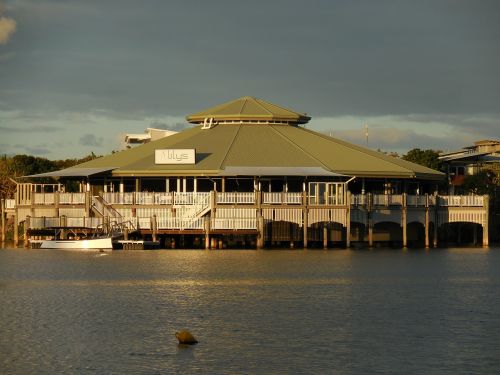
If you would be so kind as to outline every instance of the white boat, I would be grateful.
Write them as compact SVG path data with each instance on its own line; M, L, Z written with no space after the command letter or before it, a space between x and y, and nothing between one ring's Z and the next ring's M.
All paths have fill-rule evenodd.
M55 240L57 239L49 240L35 240L31 241L32 248L49 249L55 249L78 250L112 250L112 237L99 237L101 238L96 238L73 240Z

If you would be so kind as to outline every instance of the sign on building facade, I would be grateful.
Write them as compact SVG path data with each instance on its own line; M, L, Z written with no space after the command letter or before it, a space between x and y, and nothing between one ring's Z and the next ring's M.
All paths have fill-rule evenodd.
M156 149L155 152L155 164L195 164L195 149Z

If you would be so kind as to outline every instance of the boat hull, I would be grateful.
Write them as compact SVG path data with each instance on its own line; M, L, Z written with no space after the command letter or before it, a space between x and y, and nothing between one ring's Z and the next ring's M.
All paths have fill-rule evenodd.
M46 240L32 241L32 245L36 248L47 249L55 249L78 250L111 250L113 249L111 236L107 238L88 239L76 240Z

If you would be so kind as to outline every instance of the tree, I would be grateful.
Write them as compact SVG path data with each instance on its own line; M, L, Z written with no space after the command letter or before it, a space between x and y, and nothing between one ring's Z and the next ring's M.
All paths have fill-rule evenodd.
M429 168L444 172L444 166L441 160L438 159L440 151L431 150L433 149L422 150L418 148L414 148L402 157L403 159L411 162L416 163Z
M477 173L473 175L469 175L465 176L462 186L464 193L468 193L480 195L484 195L487 194L491 196L494 192L495 188L494 178L494 174L490 171L486 170L482 170Z
M66 168L94 159L98 157L93 152L91 154L81 159L51 160L44 158L27 155L17 155L10 157L3 155L0 159L0 198L12 198L16 190L16 185L11 179L18 177L49 172ZM45 178L37 180L38 183L55 183L56 181L52 178Z

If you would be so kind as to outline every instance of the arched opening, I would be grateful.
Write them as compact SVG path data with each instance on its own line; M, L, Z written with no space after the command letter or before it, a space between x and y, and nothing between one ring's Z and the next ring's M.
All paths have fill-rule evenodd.
M346 231L342 224L335 222L317 222L308 227L308 247L315 248L330 248L335 246L339 247L344 245L346 240Z
M468 222L454 222L450 223L446 223L441 225L438 232L438 240L440 243L444 243L450 246L477 246L483 243L483 232L482 227L480 224Z
M373 241L376 246L402 246L402 229L400 224L392 222L378 222L373 227Z
M425 247L425 226L419 222L414 221L407 224L407 247Z
M264 233L265 247L283 248L298 247L303 247L303 228L298 225L298 224L286 221L270 221L264 224Z

